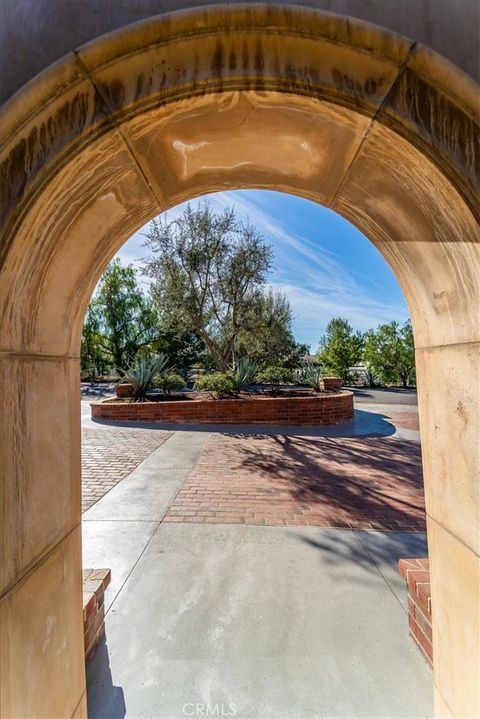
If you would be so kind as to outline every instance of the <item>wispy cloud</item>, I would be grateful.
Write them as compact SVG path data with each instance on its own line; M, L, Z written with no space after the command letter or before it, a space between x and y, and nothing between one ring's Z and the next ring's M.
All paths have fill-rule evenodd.
M406 320L407 316L402 307L380 303L374 299L367 297L358 298L354 304L349 297L340 295L333 297L326 294L293 284L275 283L270 283L272 289L285 292L289 298L294 315L294 322L297 338L311 346L312 351L316 351L320 338L324 332L327 324L333 317L340 317L347 318L355 329L366 330L395 319Z
M241 193L228 191L214 194L209 197L215 209L220 210L233 205L240 220L248 220L257 227L274 249L274 270L269 284L275 289L283 291L288 295L294 315L294 328L297 339L307 343L315 350L329 320L333 317L347 317L355 328L363 330L394 319L403 321L408 317L405 305L402 301L389 302L382 296L382 286L370 277L364 268L347 266L346 258L321 246L320 242L291 231L288 226L289 222L278 220L278 208L272 208L260 192ZM132 263L138 267L146 253L142 229L127 242L117 255L124 264ZM170 219L180 216L184 206L180 205L167 212ZM195 205L200 201L195 199L191 204Z
M305 271L314 285L319 284L319 289L326 291L330 288L335 290L348 288L349 294L355 289L363 291L363 287L356 282L355 277L360 277L366 282L380 289L380 285L364 274L354 270L347 270L344 265L344 258L340 254L329 251L310 239L295 234L269 212L267 208L262 209L261 203L255 203L234 192L224 192L212 197L213 201L222 208L234 205L238 215L244 220L248 219L251 223L258 227L267 239L273 239L289 248L295 256L298 266L289 266L288 270L290 274L295 272L305 278Z

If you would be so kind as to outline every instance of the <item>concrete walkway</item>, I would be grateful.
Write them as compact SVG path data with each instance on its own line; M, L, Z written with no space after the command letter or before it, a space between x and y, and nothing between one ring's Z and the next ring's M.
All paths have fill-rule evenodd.
M84 514L84 566L110 566L113 580L107 592L106 638L88 665L89 717L157 717L163 719L190 716L278 717L284 719L315 717L427 717L432 715L432 679L430 671L408 637L404 585L395 568L399 557L426 555L425 537L422 533L383 532L305 527L284 527L211 524L161 523L212 435L212 427L176 432Z

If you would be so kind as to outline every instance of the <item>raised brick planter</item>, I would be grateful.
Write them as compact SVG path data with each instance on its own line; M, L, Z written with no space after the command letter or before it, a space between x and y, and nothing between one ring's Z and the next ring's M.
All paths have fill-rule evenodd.
M87 661L92 657L99 642L105 631L104 620L104 593L111 580L111 573L110 569L83 569L83 612L85 661Z
M353 417L353 394L347 390L336 393L322 394L304 397L255 397L244 399L165 401L161 402L129 402L123 403L107 400L91 403L92 418L109 420L177 423L259 424L302 426L332 425L350 421Z
M399 573L406 579L408 594L408 619L410 635L430 666L433 666L431 607L429 563L427 558L403 559L399 561Z

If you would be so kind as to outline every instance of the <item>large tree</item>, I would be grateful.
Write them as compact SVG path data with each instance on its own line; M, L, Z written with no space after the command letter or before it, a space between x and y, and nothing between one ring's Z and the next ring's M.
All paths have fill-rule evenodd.
M378 375L382 382L388 384L395 384L399 382L405 387L415 383L415 366L413 333L410 320L401 327L396 321L381 325L375 330L371 330L364 335L364 342L363 359L368 368L373 374Z
M145 261L145 273L152 278L152 292L159 313L169 326L181 327L186 331L193 331L202 338L218 371L226 371L231 362L239 336L258 328L259 311L264 297L264 284L271 266L272 252L254 226L237 221L233 208L219 213L215 212L206 200L193 209L189 204L181 216L170 221L167 216L151 222L145 242L154 255Z
M88 308L85 320L82 342L84 349L85 365L93 353L94 357L101 356L113 369L124 369L141 348L149 347L158 335L158 320L152 304L142 291L137 280L135 271L132 266L123 267L119 260L114 260L107 268L103 274Z
M362 336L360 332L355 332L350 324L346 319L340 318L334 318L328 323L325 335L320 339L319 358L320 362L324 364L326 370L339 375L344 382L348 382L350 378L350 368L360 360L362 351Z

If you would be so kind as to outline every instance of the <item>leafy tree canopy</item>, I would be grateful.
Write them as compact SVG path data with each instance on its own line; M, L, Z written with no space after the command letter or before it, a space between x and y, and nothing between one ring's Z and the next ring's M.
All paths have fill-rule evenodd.
M133 266L125 267L121 265L119 260L115 260L106 268L87 310L82 341L82 366L98 368L99 364L112 366L116 369L125 369L141 348L148 348L158 335L158 324L156 314L151 303L140 289Z
M304 356L310 351L308 345L297 343L294 338L292 330L292 314L289 301L285 293L269 290L264 296L260 298L255 308L255 315L251 320L248 331L241 331L238 336L236 351L238 357L250 357L258 366L279 365L293 368L300 365Z
M258 329L259 314L264 302L264 286L272 261L272 251L254 227L237 221L233 208L216 214L206 200L193 210L189 204L181 216L170 222L167 217L152 221L145 241L154 256L145 260L145 273L153 280L152 291L158 312L170 326L182 326L185 331L195 332L203 339L217 369L224 373L232 360L239 336Z
M324 366L327 372L337 374L341 377L344 383L348 382L350 378L350 368L356 364L361 358L363 341L361 332L355 331L347 320L342 318L334 318L328 323L325 335L320 339L319 360Z
M206 354L204 341L194 332L189 331L182 328L169 326L164 322L160 318L158 335L152 344L152 347L155 352L164 354L168 357L170 365L176 369L184 378L188 378L189 370L194 366L204 363Z
M371 330L364 335L364 343L363 359L372 376L378 376L382 383L393 384L401 383L404 387L416 384L413 333L410 320L401 327L396 321L390 323L381 325L375 330Z

